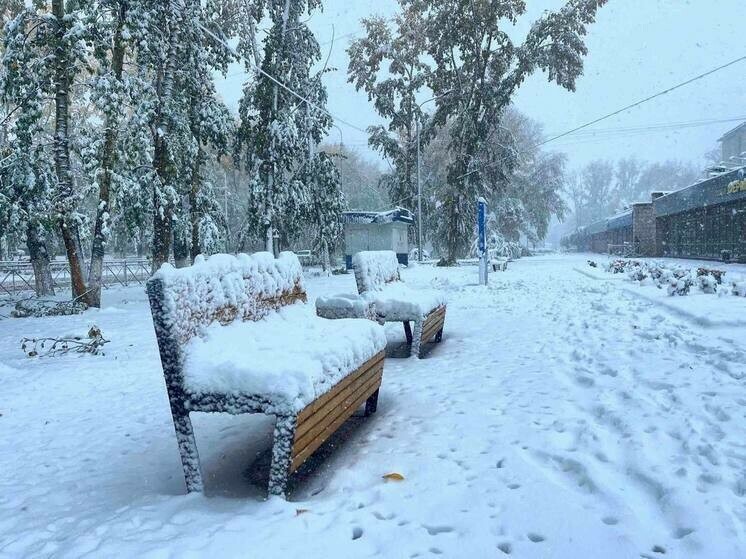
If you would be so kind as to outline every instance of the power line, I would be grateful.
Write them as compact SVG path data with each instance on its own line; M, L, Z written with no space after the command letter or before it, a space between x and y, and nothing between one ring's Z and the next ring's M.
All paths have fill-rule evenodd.
M666 89L600 117L567 131L540 142L531 147L539 147L546 144L579 131L592 125L612 117L676 90L740 62L746 60L746 56L742 56L731 61L698 75L686 80ZM460 176L455 180L459 180L479 172L485 168L490 168L495 166L495 164L485 166L480 169L475 169Z
M326 109L316 104L299 93L289 87L257 65L247 57L240 54L222 38L218 36L198 21L197 25L200 29L224 47L230 53L237 58L242 59L253 67L261 74L274 83L309 106L314 108L318 111L323 113L335 120L351 128L360 132L367 133L367 131L337 116Z
M600 135L612 135L618 133L644 131L662 131L701 126L739 121L746 121L746 116L737 116L718 119L708 119L678 122L661 123L631 127L609 128L588 130L573 135L573 137L586 137Z
M727 119L683 125L663 127L633 129L627 130L622 130L612 133L611 132L597 136L594 134L587 134L580 136L567 137L560 141L555 147L562 148L569 146L602 141L607 140L613 140L642 137L655 134L675 132L680 130L731 122L743 122L746 117L735 119Z
M536 145L537 147L574 133L587 127L617 115L623 112L641 105L654 99L660 97L678 89L740 62L746 60L746 56L742 56L736 59L668 88L629 105L584 124L543 141Z

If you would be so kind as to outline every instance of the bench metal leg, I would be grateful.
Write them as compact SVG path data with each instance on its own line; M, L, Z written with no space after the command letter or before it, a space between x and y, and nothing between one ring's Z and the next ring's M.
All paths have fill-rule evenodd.
M442 327L436 334L434 340L436 343L440 343L442 341L443 329Z
M192 425L187 411L176 411L172 410L175 430L184 473L187 490L189 492L203 492L203 484L198 453Z
M413 342L411 348L410 356L413 355L417 356L419 359L422 346L422 337L424 321L421 319L415 322L414 330L413 335Z
M410 323L409 321L405 321L403 322L405 335L407 343L408 344L412 344L413 340L412 330L411 329Z
M379 392L378 388L366 401L364 416L369 416L376 412L378 400Z
M292 460L292 452L297 420L297 416L278 416L276 422L274 432L274 437L268 489L269 495L276 495L285 498L285 494Z

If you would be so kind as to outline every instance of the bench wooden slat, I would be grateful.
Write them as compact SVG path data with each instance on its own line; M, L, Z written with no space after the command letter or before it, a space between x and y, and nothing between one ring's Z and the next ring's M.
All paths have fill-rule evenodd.
M323 430L302 449L297 452L294 451L291 466L291 472L295 471L305 460L329 438L380 386L382 374L379 374L361 389L353 396L354 400L346 402L339 412Z
M422 344L426 343L432 338L440 331L443 326L443 322L439 323L434 323L426 330L424 330L421 339Z
M446 310L445 306L441 306L427 316L423 325L422 332L421 343L425 343L433 337L444 327L445 315Z
M323 429L324 424L329 423L331 417L342 407L362 388L366 386L374 379L381 376L382 370L382 365L368 371L363 375L359 377L355 383L351 384L340 390L335 390L335 397L328 402L327 405L320 409L305 422L297 426L294 441L294 445L300 450Z
M351 382L340 383L324 396L328 396L323 404L318 406L313 406L313 412L297 422L295 441L299 440L337 406L350 394L355 392L359 387L367 383L372 376L383 368L383 363L381 359L365 367L360 367L347 378L354 377Z
M297 420L298 426L302 425L305 421L319 409L325 406L328 401L335 396L337 392L353 382L360 376L384 360L385 352L382 351L373 356L360 366L356 371L352 372L329 391L315 400L298 413Z
M316 426L294 445L292 455L293 457L305 453L308 448L321 436L321 439L316 446L317 447L332 434L341 423L336 422L341 418L342 422L351 416L359 406L358 399L363 394L372 394L381 384L382 375L380 372L365 383L361 385L353 392L347 395L345 399L319 422ZM333 424L337 426L332 428Z

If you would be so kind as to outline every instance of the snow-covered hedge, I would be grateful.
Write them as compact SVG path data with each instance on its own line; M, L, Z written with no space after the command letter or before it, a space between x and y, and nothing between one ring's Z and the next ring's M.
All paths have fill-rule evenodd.
M732 282L732 294L736 296L746 297L746 281L742 281L738 282Z
M714 294L718 293L726 272L722 270L702 267L692 270L677 266L664 265L662 263L617 259L608 263L604 268L607 272L616 274L625 273L630 280L644 285L651 283L660 289L664 289L672 296L680 296L689 294L695 285L703 294ZM731 285L731 293L738 296L746 296L746 281L733 281ZM596 263L589 260L589 266ZM723 290L720 294L726 294Z

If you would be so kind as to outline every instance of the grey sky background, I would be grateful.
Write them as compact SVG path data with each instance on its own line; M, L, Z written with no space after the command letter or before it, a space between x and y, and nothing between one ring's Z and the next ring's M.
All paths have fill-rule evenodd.
M546 80L540 72L525 82L515 99L515 105L524 113L543 124L547 136L563 132L746 54L746 4L741 0L610 0L589 30L584 75L578 80L576 92L568 92ZM546 148L567 153L571 169L598 158L616 159L633 155L646 160L681 159L704 167L704 153L717 146L717 139L739 122L724 122L675 130L601 133L593 136L586 133L549 143ZM603 130L718 119L746 118L746 65L745 61L596 125L592 130ZM326 76L331 112L361 128L381 122L365 94L356 92L346 80L347 57L345 49L361 32L360 19L373 13L391 17L397 9L394 1L325 0L325 11L313 15L309 23L321 44L325 57L331 48L329 65L338 69ZM533 20L545 10L560 7L563 0L527 0L528 11L514 32L515 39L522 37ZM219 90L234 111L241 94L241 67L235 64L227 79L218 79ZM368 147L365 134L338 122L344 142L372 160L381 161ZM339 142L340 132L333 128L329 140Z

